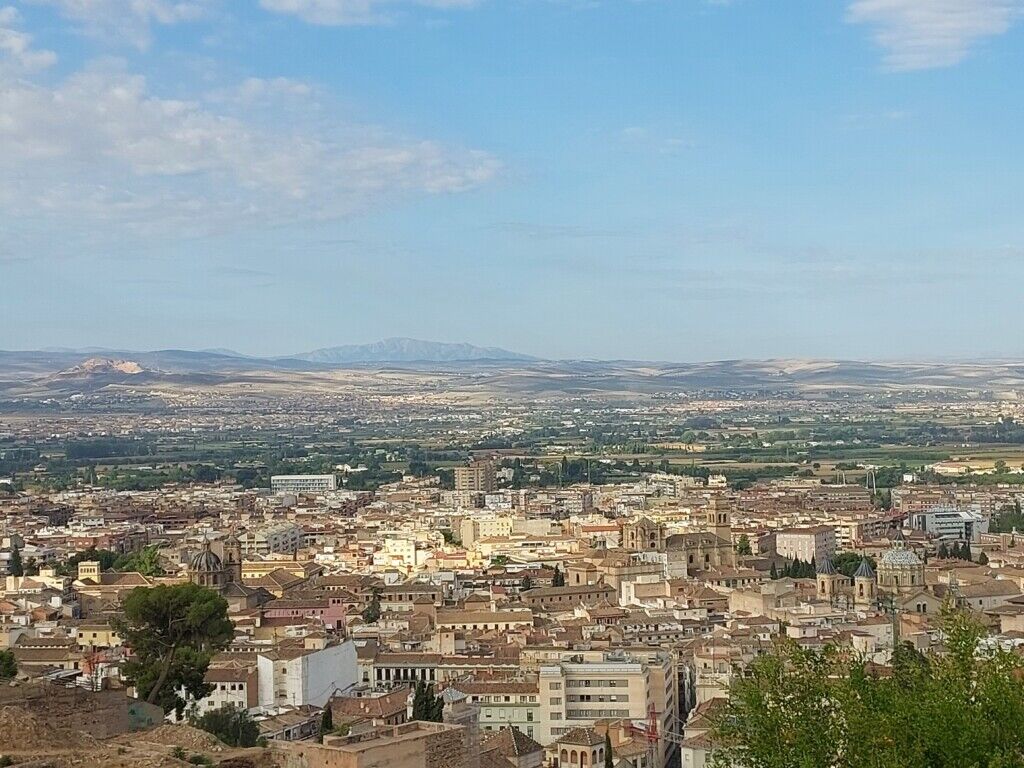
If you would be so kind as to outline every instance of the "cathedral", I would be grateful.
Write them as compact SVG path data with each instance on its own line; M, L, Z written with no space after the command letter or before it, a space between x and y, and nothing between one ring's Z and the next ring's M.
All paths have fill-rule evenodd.
M661 552L667 555L670 576L677 577L712 569L735 566L736 558L731 529L731 515L729 507L712 498L705 513L705 531L666 535L665 525L642 516L624 525L622 535L623 547L630 550Z

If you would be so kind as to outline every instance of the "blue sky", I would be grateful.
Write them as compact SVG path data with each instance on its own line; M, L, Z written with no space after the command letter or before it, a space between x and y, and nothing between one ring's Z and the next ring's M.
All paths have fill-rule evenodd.
M60 346L231 348L260 355L401 336L499 345L543 356L693 360L750 357L956 358L1024 355L1024 215L1024 0L63 0L0 4L0 349Z

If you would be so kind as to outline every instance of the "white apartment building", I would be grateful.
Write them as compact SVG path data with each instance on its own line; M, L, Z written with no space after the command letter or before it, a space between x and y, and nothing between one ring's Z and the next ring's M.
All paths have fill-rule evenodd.
M322 635L311 635L304 638L279 643L275 649L260 653L257 659L259 706L286 705L295 706L308 705L323 707L334 693L354 686L358 680L358 666L355 645L350 639L342 642L329 641Z
M678 732L678 684L676 667L671 655L659 649L632 648L627 651L580 651L562 650L553 655L546 651L539 663L538 687L540 700L539 721L534 738L543 744L553 742L561 735L576 727L589 727L600 719L630 719L642 727L652 707L658 715L660 732ZM659 766L666 766L676 746L666 739L659 742Z
M271 477L271 490L276 493L321 493L337 490L337 479L334 474L326 475L276 475Z
M279 522L253 530L245 531L237 535L243 555L294 554L303 544L303 530L300 526L287 522Z

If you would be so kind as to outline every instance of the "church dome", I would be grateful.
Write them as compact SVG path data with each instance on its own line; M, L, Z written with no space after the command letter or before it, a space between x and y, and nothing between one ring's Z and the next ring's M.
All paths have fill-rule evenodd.
M917 567L921 565L921 561L913 551L905 549L891 549L884 554L881 559L881 565L890 568L902 568Z
M855 578L860 578L875 579L875 573L867 559L863 558L860 564L854 575Z
M197 573L209 573L220 572L223 568L221 559L218 555L211 551L209 540L206 540L202 550L191 559L190 564L190 571Z

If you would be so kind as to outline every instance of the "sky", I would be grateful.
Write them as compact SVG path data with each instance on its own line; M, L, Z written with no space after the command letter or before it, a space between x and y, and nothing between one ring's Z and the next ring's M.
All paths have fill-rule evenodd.
M503 347L544 357L678 360L798 357L882 359L1024 358L1024 0L14 0L0 0L0 350L65 347L229 349L270 356L397 336Z

